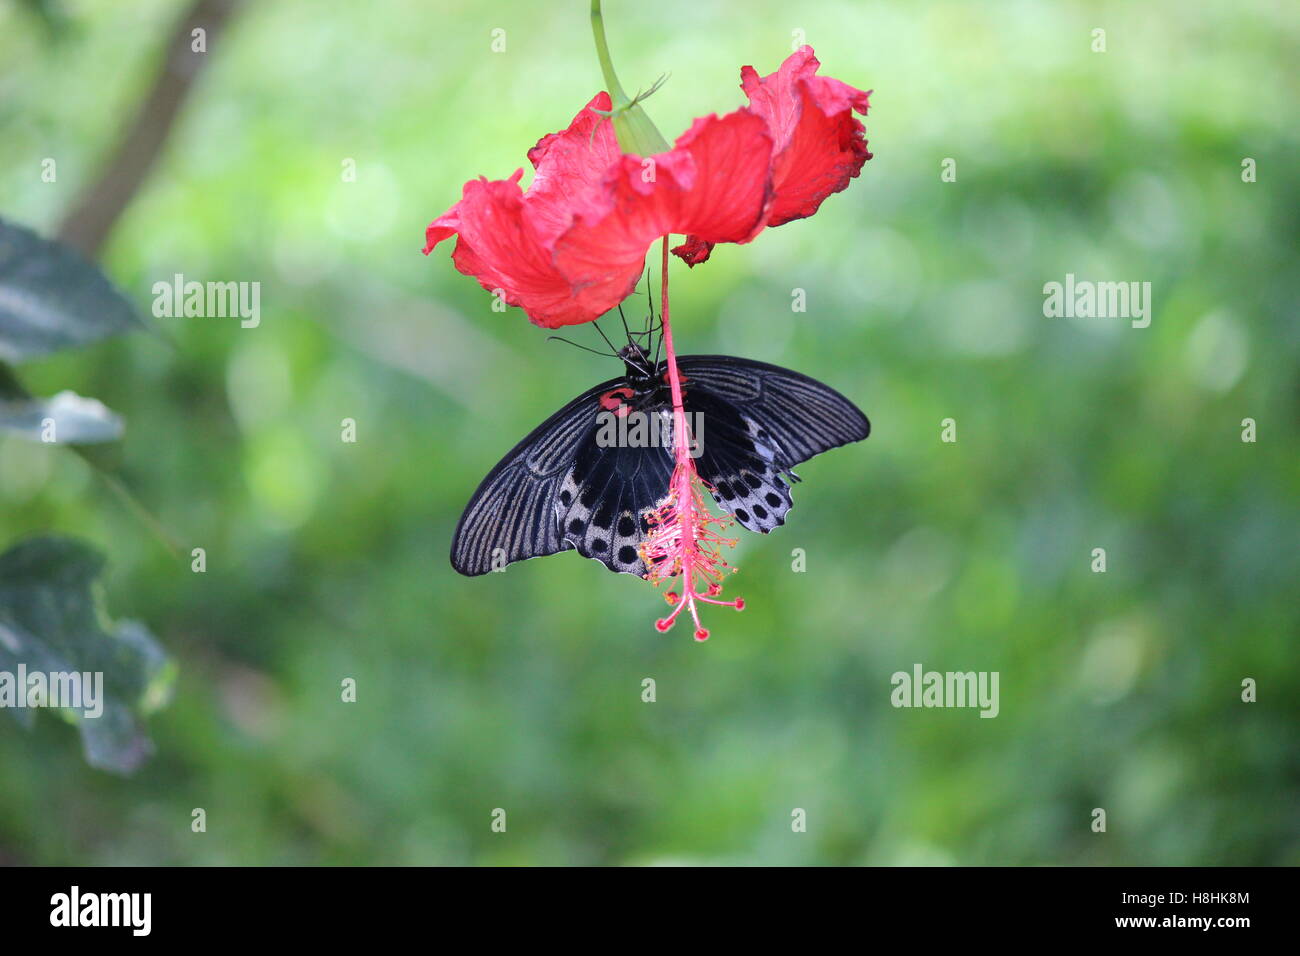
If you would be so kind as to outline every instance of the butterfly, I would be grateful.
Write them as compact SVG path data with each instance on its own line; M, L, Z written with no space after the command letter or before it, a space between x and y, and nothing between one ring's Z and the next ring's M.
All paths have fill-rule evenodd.
M628 333L628 344L614 353L624 364L624 374L594 386L572 400L521 440L486 476L464 510L452 539L451 564L462 575L475 576L504 568L508 563L573 549L615 572L646 576L647 570L639 548L649 529L647 518L666 497L673 466L671 393L664 362L652 357L637 337L652 333ZM758 361L724 355L686 355L676 359L684 389L683 406L691 426L696 468L718 506L746 529L766 534L783 523L792 505L791 484L800 480L791 469L825 451L869 437L870 423L862 411L836 390L801 373ZM639 417L645 441L608 441L612 422Z

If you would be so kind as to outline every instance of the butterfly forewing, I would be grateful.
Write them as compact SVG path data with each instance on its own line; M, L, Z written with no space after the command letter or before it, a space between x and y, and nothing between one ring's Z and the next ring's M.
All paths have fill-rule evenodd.
M761 362L724 355L684 356L679 361L679 370L686 376L688 393L692 384L734 404L746 419L757 426L756 435L769 437L783 457L777 463L785 470L830 449L867 438L870 432L869 420L852 402L833 388L798 372Z
M597 385L569 403L513 448L484 480L467 505L452 540L451 563L462 574L474 576L501 569L513 562L571 549L602 562L613 571L642 575L646 572L638 550L646 530L645 513L655 508L666 494L673 460L667 447L602 447L597 441L600 396L625 384L621 378Z
M597 386L580 395L525 437L493 468L475 492L460 519L452 541L451 563L458 572L471 576L483 574L519 560L552 554L572 546L564 539L554 513L563 480L572 467L578 449L586 440L599 406L599 395L620 381L614 380Z

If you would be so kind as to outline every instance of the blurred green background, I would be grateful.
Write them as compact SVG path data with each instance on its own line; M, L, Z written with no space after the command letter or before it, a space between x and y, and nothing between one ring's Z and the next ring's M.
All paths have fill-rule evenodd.
M672 272L674 327L682 352L724 351L793 367L842 389L873 418L873 437L805 465L789 524L768 538L744 534L733 588L749 609L708 615L709 642L652 628L664 604L649 587L568 553L470 581L451 572L446 551L460 508L499 455L572 395L617 372L615 364L556 343L451 268L448 245L423 258L423 228L478 174L504 179L541 135L564 126L600 85L584 3L248 3L218 43L157 164L101 252L103 267L148 316L152 283L172 277L262 282L262 327L220 319L155 319L164 335L136 335L22 367L32 391L93 394L128 419L118 456L129 487L185 547L207 548L208 573L192 574L69 450L0 438L0 550L33 532L75 533L109 552L108 609L146 621L181 666L174 703L149 721L158 755L130 779L87 768L72 728L47 717L30 733L0 721L0 863L581 864L691 862L786 864L1300 864L1300 671L1296 668L1300 419L1295 82L1300 13L1284 3L956 3L606 2L615 64L630 90L672 73L647 109L670 140L699 115L740 106L739 66L774 71L801 29L830 75L875 91L866 128L875 159L816 215ZM0 214L50 234L102 165L151 82L182 3L66 3L52 30L26 7L0 3ZM1001 672L1001 715L890 707L890 674L912 668ZM1154 321L1044 319L1042 285L1066 276L1153 283ZM340 442L341 419L357 419L358 443ZM1092 548L1107 548L1108 572L1090 572ZM1240 702L1245 677L1259 681L1259 703ZM1090 832L1092 808L1108 810L1108 832ZM42 158L57 158L58 182L41 182ZM808 312L791 314L792 288L806 289ZM946 417L958 420L957 444L938 440ZM791 833L791 809L807 810L807 833ZM358 702L339 702L345 677L357 679ZM207 810L207 834L189 830L194 807ZM791 549L807 551L807 573L791 573ZM1242 158L1257 161L1258 183L1242 183ZM1245 417L1258 421L1257 443L1239 440ZM657 703L641 702L643 678L657 680ZM509 813L505 835L489 828L496 807ZM943 159L957 160L957 182L940 181Z

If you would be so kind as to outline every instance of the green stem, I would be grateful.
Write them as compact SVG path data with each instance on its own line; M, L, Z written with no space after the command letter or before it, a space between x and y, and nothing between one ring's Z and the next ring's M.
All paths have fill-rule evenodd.
M152 534L173 559L179 560L181 547L179 543L171 533L116 475L100 467L78 448L74 448L77 454L92 467L105 485Z
M614 70L605 34L600 0L592 0L591 7L592 32L605 84L611 99L612 108L609 114L620 149L624 152L646 157L669 151L668 144L636 99L629 98L620 83Z
M601 8L601 0L591 0L591 18L592 30L603 77L615 108L626 106L630 101L617 78L607 44Z

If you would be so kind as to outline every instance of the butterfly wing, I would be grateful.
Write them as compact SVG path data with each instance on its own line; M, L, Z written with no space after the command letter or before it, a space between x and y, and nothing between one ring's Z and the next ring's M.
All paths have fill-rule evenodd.
M646 513L654 509L667 495L672 471L671 432L665 425L670 420L655 413L651 419L663 428L657 445L642 447L601 447L593 437L582 445L572 468L562 483L557 504L557 515L562 536L584 556L600 561L613 571L644 576L646 569L638 549L647 532Z
M601 396L625 382L612 378L577 397L522 440L488 474L467 505L452 540L451 563L463 575L478 576L516 561L573 549L617 572L643 575L646 570L638 549L647 532L646 514L665 498L674 462L669 442L663 439L645 447L602 446L597 440ZM826 450L868 437L870 426L865 416L848 399L824 384L791 370L731 356L684 356L678 362L686 381L686 411L702 415L704 432L696 469L715 489L714 498L748 529L764 533L781 524L792 503L788 481L798 481L791 468ZM666 406L648 409L664 429L670 428Z
M605 382L575 398L526 436L489 472L471 498L460 519L452 540L451 562L456 571L469 576L483 574L515 561L556 553L568 547L554 516L560 484L573 465L577 450L597 412L599 395L617 382Z
M792 468L827 450L869 437L870 421L852 402L830 387L800 373L769 364L730 356L703 355L681 357L677 363L685 379L685 410L702 415L705 434L700 439L701 453L696 463L700 476L715 488L714 499L748 529L765 533L782 524L792 504L790 482L798 480Z
M487 475L468 503L452 538L451 565L462 574L475 577L514 562L573 548L618 572L645 574L638 547L645 533L644 515L667 494L672 458L664 447L601 447L597 440L600 395L623 384L623 379L613 379L591 388L558 411L515 446Z

